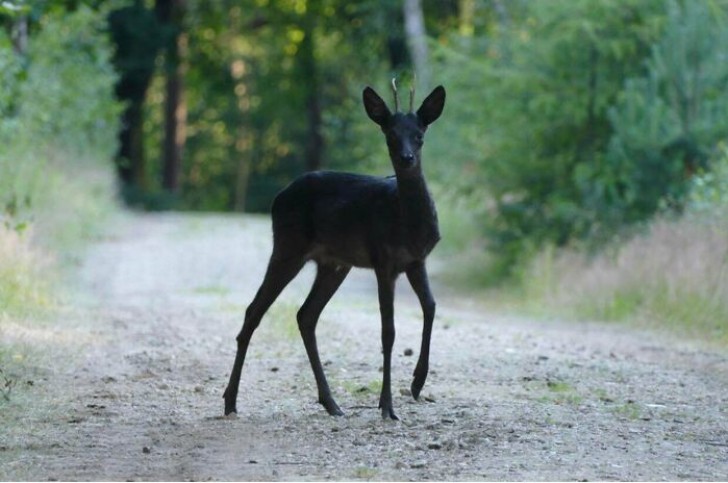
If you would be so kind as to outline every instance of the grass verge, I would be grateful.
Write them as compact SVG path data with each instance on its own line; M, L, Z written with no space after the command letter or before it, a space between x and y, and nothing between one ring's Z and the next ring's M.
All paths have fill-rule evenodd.
M593 257L575 250L544 250L523 274L522 283L525 305L531 309L581 319L634 322L650 327L665 327L677 334L706 340L728 346L728 219L718 217L692 215L673 220L663 219L654 221L646 232Z

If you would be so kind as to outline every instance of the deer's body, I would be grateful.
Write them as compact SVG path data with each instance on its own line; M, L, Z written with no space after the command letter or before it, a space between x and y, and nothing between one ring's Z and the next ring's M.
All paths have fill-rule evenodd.
M379 404L384 418L398 419L393 410L391 395L391 355L395 334L393 312L394 286L398 274L405 273L421 303L424 323L421 349L411 388L413 397L417 399L427 377L431 331L435 310L435 303L429 288L425 260L440 238L435 207L426 185L420 162L420 152L426 127L439 117L444 106L445 92L441 85L427 97L417 113L391 113L379 96L370 88L364 89L363 98L368 116L380 126L386 137L395 176L384 178L338 172L312 172L299 177L277 195L272 206L274 246L264 280L246 312L244 324L237 338L238 347L229 383L224 395L226 415L236 411L236 401L242 369L250 340L264 314L283 289L308 261L316 261L317 274L310 292L297 315L298 325L317 384L320 402L332 416L343 414L331 394L318 354L315 331L320 313L353 267L374 269L377 279L382 328L383 362L383 381Z
M395 273L402 273L412 262L424 260L440 238L435 207L423 179L417 178L403 182L393 176L385 178L337 172L311 172L300 177L277 195L272 206L274 244L281 253L299 253L307 260L344 267L373 268L386 263Z

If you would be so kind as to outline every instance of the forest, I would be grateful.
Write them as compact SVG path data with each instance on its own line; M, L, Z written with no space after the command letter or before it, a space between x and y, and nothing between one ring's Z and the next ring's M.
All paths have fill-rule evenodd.
M361 90L368 84L385 93L393 77L404 87L412 85L420 98L440 83L449 89L444 118L428 137L423 161L438 205L445 238L440 250L450 258L449 283L470 287L498 287L532 305L558 307L600 318L648 317L657 320L688 317L693 325L724 337L728 304L724 210L728 196L728 2L661 0L369 0L342 2L335 0L10 0L0 3L0 205L6 255L0 254L0 273L8 274L0 299L5 307L22 307L45 298L31 254L81 244L121 199L131 209L267 213L274 194L304 171L323 169L390 175L386 147L362 111Z

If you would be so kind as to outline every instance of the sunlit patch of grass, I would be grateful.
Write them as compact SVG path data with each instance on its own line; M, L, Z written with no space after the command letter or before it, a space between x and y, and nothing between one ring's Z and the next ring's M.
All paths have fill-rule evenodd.
M547 387L551 392L558 393L564 393L574 391L573 387L567 383L562 381L552 381L548 380L547 383Z
M365 466L357 466L354 471L354 478L369 480L375 479L378 473L376 469L371 467Z
M289 340L300 338L296 315L300 307L298 303L279 298L273 304L265 315L261 324L266 324L266 332L271 334L277 338L285 338Z
M240 319L242 324L242 322L247 305L241 304L242 303L231 302L227 299L225 299L220 302L219 308L221 311L231 313L236 313L240 314Z
M337 383L337 385L343 389L348 393L358 398L369 398L373 395L379 395L381 391L381 380L372 380L366 383L348 380L344 380Z
M624 321L635 315L640 309L644 302L644 294L630 289L616 289L611 297L599 299L591 298L585 298L574 302L572 309L574 315L580 318L584 319L608 321Z
M625 403L616 405L610 408L610 411L617 416L623 418L634 421L641 417L641 413L640 409L638 405L632 402L625 402Z
M606 403L613 402L614 398L610 395L606 389L601 388L597 388L592 391L592 392L595 397L601 402Z
M665 327L678 334L701 338L723 345L728 344L728 234L728 219L706 218L687 216L677 220L658 220L652 223L648 231L596 256L589 256L577 250L543 250L522 277L525 306L580 319L635 322L652 327Z
M193 289L193 293L201 295L207 295L223 297L229 295L231 291L228 287L223 286L219 285L210 285L206 286L200 286Z
M20 233L0 226L0 315L9 314L26 316L46 309L53 305L54 301L51 282L54 277L53 264L49 256L31 245L29 232Z
M583 402L584 398L573 386L563 381L555 381L549 380L546 384L549 393L541 398L543 402L549 402L557 404L567 404L576 406Z

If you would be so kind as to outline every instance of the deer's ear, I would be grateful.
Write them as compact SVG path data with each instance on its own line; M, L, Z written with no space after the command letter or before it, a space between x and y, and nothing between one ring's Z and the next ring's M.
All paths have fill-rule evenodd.
M391 116L391 113L386 104L376 92L372 88L367 86L364 90L362 95L365 109L370 119L382 127L383 128Z
M423 102L417 112L417 116L424 126L427 126L439 118L443 110L445 102L446 94L444 87L440 85L431 92Z

